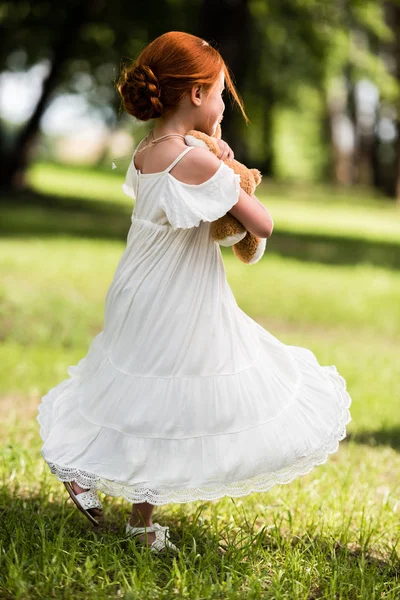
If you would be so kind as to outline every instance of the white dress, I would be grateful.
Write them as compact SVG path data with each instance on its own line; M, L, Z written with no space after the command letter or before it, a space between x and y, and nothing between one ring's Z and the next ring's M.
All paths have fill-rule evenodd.
M43 396L38 412L43 457L59 481L72 481L136 503L146 501L156 505L241 496L258 491L266 491L278 483L287 483L325 461L345 436L351 401L345 381L334 366L321 366L310 349L283 344L239 308L228 283L219 245L210 237L210 223L227 213L238 200L240 177L222 162L210 180L198 185L183 184L169 172L191 147L186 148L165 171L142 175L131 160L122 190L136 200L126 245L105 298L104 329L92 340L86 356L67 370L69 377Z

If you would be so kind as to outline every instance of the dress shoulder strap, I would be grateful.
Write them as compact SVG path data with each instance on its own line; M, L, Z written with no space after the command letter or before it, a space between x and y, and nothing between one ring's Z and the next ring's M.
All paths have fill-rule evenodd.
M146 138L148 136L145 136L137 145L134 151L132 159L134 159L139 148L142 143Z
M165 171L168 172L179 162L184 155L192 149L195 147L193 146L188 146L183 152L176 157L176 158L169 166Z

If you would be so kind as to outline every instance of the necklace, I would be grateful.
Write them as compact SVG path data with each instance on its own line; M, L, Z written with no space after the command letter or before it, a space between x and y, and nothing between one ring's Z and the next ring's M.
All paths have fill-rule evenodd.
M140 153L141 152L148 147L160 142L161 141L165 139L167 139L171 137L179 137L185 140L185 136L178 134L175 133L167 134L158 138L154 139L154 134L152 129L149 134L145 137L143 141L147 140L148 138L152 138L151 141L142 148L140 150L136 150L136 154ZM117 165L115 161L123 158L130 157L132 156L130 155L126 155L119 157L112 160L112 169L118 168L117 167Z
M154 138L154 134L152 129L147 137L152 139L148 142L144 147L139 150L137 150L137 154L141 152L148 147L149 147L156 144L165 139L168 139L172 137L179 137L183 139L184 141L185 137L185 136L180 134L172 133L161 136L158 138ZM147 139L146 137L145 140Z

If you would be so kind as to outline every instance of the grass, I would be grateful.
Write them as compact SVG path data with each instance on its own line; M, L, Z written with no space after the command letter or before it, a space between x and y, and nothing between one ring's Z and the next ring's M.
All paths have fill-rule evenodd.
M334 190L325 186L307 187L297 185L295 190L285 185L267 181L259 187L258 195L266 204L273 215L275 226L274 234L269 243L269 252L310 262L315 261L330 264L359 264L366 263L400 268L400 221L397 206L362 188L357 192ZM120 186L124 179L119 169L115 172L98 172L88 169L63 168L56 165L39 165L30 169L29 180L36 192L21 194L17 207L13 198L9 203L4 198L0 233L4 236L22 235L27 237L65 235L90 238L124 239L128 230L133 201L122 193Z
M67 376L66 367L75 364L86 352L92 337L103 328L104 296L124 248L131 206L120 190L118 176L101 174L98 179L89 171L37 165L30 172L35 191L24 195L18 206L9 198L1 212L0 269L0 337L1 469L0 598L239 599L397 599L400 595L399 522L400 508L400 381L398 369L398 342L400 334L400 274L392 255L399 256L398 210L364 194L351 198L326 188L296 189L265 184L263 196L275 220L275 230L263 259L251 268L238 262L228 248L223 250L228 279L240 307L284 343L311 348L322 365L334 364L345 379L353 401L347 437L326 463L288 485L276 486L270 492L209 502L164 505L155 509L154 520L170 526L172 540L184 550L178 558L152 556L124 537L124 524L130 506L122 499L103 496L106 524L95 531L74 507L41 458L36 411L42 394ZM386 252L389 235L392 252ZM316 232L324 242L315 242Z

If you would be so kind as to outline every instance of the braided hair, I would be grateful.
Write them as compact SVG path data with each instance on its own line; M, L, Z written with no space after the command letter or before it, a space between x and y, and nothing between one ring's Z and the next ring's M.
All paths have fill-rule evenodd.
M125 69L118 85L118 89L122 97L125 109L130 114L140 120L144 121L161 116L164 108L161 99L161 87L159 81L151 68L147 65L138 65L131 69Z

